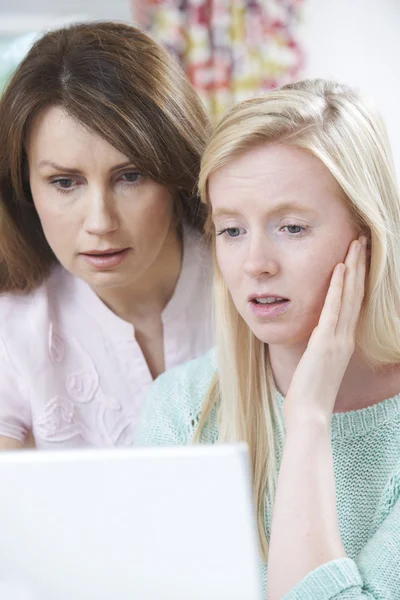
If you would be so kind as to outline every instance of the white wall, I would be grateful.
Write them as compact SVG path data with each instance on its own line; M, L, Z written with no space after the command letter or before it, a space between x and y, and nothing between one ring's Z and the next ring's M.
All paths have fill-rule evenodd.
M305 0L303 35L308 57L307 75L334 78L345 83L356 86L375 98L386 123L393 150L398 178L400 182L400 0Z
M10 0L0 0L0 22L2 15L7 13L20 14L28 13L33 14L38 18L42 14L55 15L59 17L83 14L95 19L110 19L125 20L130 19L131 15L130 7L131 3L130 0Z
M304 0L304 14L302 35L308 56L307 76L331 77L358 87L375 97L386 121L393 148L398 176L400 180L400 0ZM2 18L11 11L15 14L33 13L37 18L46 13L62 17L81 14L96 19L132 19L131 10L132 0L11 0L0 0L0 29Z

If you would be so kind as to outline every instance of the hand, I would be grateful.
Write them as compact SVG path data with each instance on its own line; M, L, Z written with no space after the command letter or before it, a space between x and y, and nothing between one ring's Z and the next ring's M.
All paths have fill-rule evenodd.
M311 336L307 347L294 373L285 402L284 409L287 425L290 420L301 419L312 417L321 418L324 424L329 425L340 385L354 351L357 325L362 305L365 289L366 253L367 239L363 236L351 244L344 264L340 263L335 267L319 321Z

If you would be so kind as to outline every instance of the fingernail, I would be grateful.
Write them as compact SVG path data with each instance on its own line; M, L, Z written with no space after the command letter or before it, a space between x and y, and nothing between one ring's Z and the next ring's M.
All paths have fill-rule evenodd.
M360 237L360 240L363 247L366 247L367 243L367 237L364 235Z

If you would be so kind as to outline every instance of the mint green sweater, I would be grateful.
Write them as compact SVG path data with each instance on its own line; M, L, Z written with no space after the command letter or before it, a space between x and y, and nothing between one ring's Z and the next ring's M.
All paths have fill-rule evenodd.
M310 573L285 596L285 600L400 600L400 394L368 408L346 413L334 413L332 420L332 445L334 460L340 532L348 557L329 562ZM216 367L215 352L211 351L206 356L169 371L158 378L152 387L139 424L136 441L137 445L182 445L190 443L197 425L203 402ZM205 443L214 443L219 435L215 410L201 441ZM266 590L267 565L261 564L261 577ZM266 524L268 535L271 523L267 510ZM277 401L283 410L283 397L278 394ZM282 440L280 440L278 462L282 455Z

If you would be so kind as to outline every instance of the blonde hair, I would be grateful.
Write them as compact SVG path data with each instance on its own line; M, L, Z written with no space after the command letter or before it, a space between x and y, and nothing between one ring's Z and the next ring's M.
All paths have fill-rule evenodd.
M224 117L214 131L202 159L199 186L202 201L209 206L208 182L211 175L236 157L261 144L282 143L304 149L320 159L336 179L361 231L369 233L371 245L371 258L364 306L360 321L357 342L369 360L376 363L400 363L400 204L389 145L384 125L373 107L354 90L336 83L322 80L306 80L277 89L262 97L239 103ZM253 482L262 557L267 559L268 547L265 517L273 502L277 477L277 437L284 434L276 400L276 391L268 356L268 346L256 338L237 311L216 263L214 289L218 370L207 395L195 440L200 441L202 430L213 408L218 406L219 442L246 441L249 447L253 470ZM209 210L207 229L215 241Z

